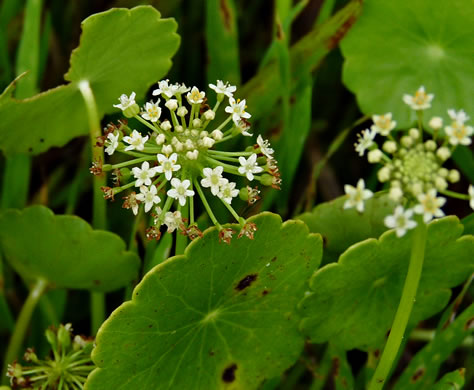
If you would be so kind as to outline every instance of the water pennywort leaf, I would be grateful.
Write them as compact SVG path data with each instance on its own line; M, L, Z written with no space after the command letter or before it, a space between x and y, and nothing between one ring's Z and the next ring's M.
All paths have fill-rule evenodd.
M16 271L27 280L44 278L52 285L59 288L87 289L99 291L110 291L123 286L137 277L140 261L135 253L127 252L124 241L118 236L110 232L97 230L93 230L89 224L77 216L56 215L49 209L43 206L32 206L21 211L15 210L9 210L0 215L0 247L5 257Z
M150 6L140 6L132 9L114 9L91 16L83 21L80 45L71 54L71 66L65 77L71 83L47 91L28 99L16 100L11 97L12 85L0 96L0 114L2 118L0 133L2 140L0 148L7 155L18 153L38 154L54 146L61 146L75 137L88 133L88 118L85 106L77 85L79 81L86 80L90 83L98 106L99 115L115 110L112 105L122 93L129 93L133 90L142 97L151 84L165 75L171 66L171 59L179 45L179 37L175 32L177 27L174 19L161 19L159 11Z
M347 87L356 94L360 108L366 114L382 114L392 112L400 127L407 127L415 120L415 116L400 98L405 93L413 93L420 85L424 85L426 89L435 93L431 108L425 118L426 124L431 116L438 115L447 119L446 105L469 112L474 112L474 101L472 93L474 86L474 75L472 71L472 59L474 26L471 22L474 17L474 7L463 0L455 0L434 5L431 0L365 0L363 13L341 44L342 52L345 58L343 80Z
M96 340L97 346L93 353L93 360L100 368L91 373L85 389L115 389L121 386L137 389L218 389L227 388L251 390L256 389L262 380L278 375L296 360L303 346L303 337L298 331L299 316L295 311L297 302L307 288L307 280L320 263L322 244L320 236L309 234L305 225L297 221L282 222L276 214L264 213L250 219L258 228L254 240L241 239L232 241L231 246L219 242L217 229L207 229L203 238L193 241L188 247L184 256L173 257L151 270L133 292L133 300L122 304L101 327Z
M316 344L330 340L347 349L357 348L380 347L392 323L400 298L408 266L412 232L398 238L393 230L385 233L378 239L369 239L354 245L340 256L338 263L329 264L317 271L312 278L310 284L313 293L304 298L300 304L304 318L300 327ZM414 324L440 311L446 304L450 295L449 288L462 283L474 270L474 237L470 235L460 237L464 228L456 217L451 216L429 223L428 229L427 243L422 275L415 304L413 308L411 322Z

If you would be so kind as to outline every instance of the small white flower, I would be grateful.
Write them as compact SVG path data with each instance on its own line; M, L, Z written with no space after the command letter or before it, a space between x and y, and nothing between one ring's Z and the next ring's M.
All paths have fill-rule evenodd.
M449 109L448 112L449 117L450 115L451 120L457 122L461 124L463 124L471 118L462 110L462 109L456 112L457 111L453 109Z
M228 96L229 98L233 97L233 94L236 90L236 86L231 86L228 82L224 83L223 81L219 80L217 80L217 85L211 84L209 84L209 87L214 90L217 94L222 94Z
M461 144L462 145L471 145L471 138L470 138L474 131L473 127L464 125L463 123L457 122L456 121L451 124L451 126L445 126L445 133L448 135L450 144L455 145Z
M240 131L243 136L253 136L253 133L249 133L248 131L250 128L251 127L249 122L246 121L241 119L241 121L240 119L236 125L236 128Z
M238 172L243 175L245 174L248 180L251 181L254 179L254 173L259 173L263 171L263 168L259 166L258 165L256 161L257 160L257 156L254 152L248 159L245 159L245 157L239 157L239 163L242 165L238 168Z
M268 140L263 140L263 139L260 134L257 138L257 143L260 148L261 152L267 157L269 158L273 158L274 149L271 148Z
M190 91L190 88L185 85L184 83L182 84L177 83L174 85L175 89L175 93L178 94L182 94L187 92Z
M171 184L173 188L167 191L167 195L175 199L178 199L180 205L183 206L186 204L186 197L190 197L194 196L194 190L187 190L191 183L186 179L182 181L177 178L171 178Z
M386 113L388 114L380 115L373 115L372 118L374 124L371 128L383 136L388 136L390 132L394 129L396 125L396 121L392 121L392 113Z
M156 168L157 172L160 173L164 173L167 180L171 180L173 172L174 172L178 171L181 167L181 165L177 164L176 165L177 159L178 157L176 153L172 153L170 157L169 158L162 154L157 154L157 159L160 165Z
M414 212L418 214L423 214L423 219L425 223L429 222L431 220L435 217L441 217L445 215L443 211L440 208L446 203L446 198L440 197L436 197L437 193L435 189L431 189L425 194L421 194L417 196L417 200L421 203L414 207Z
M220 189L220 187L224 185L228 180L222 177L223 170L223 166L218 166L213 169L207 167L203 169L203 173L204 177L201 181L201 185L206 188L210 187L212 195L217 195Z
M363 156L365 152L368 148L374 144L373 140L377 134L375 130L371 129L366 129L361 132L358 136L358 142L354 144L355 148L355 149L359 154L359 156Z
M143 161L141 168L136 167L132 168L132 172L133 176L137 179L135 183L135 186L140 187L144 185L147 186L151 185L152 183L151 179L155 176L157 172L158 172L157 167L152 167L151 169L149 164L146 160L144 163Z
M363 179L359 179L356 187L349 185L344 185L345 192L348 196L348 198L345 202L343 208L346 209L355 207L357 211L362 212L364 211L364 201L372 197L373 195L372 191L365 188L365 183Z
M424 86L421 86L415 93L415 95L404 94L403 101L408 105L414 110L423 110L431 107L431 102L434 97L434 94L426 94Z
M408 230L412 229L416 227L417 223L410 218L413 216L413 210L410 209L404 210L403 206L397 206L394 211L394 214L389 216L385 217L384 222L387 227L391 229L395 229L397 237L402 237L406 232Z
M186 96L187 99L190 104L199 104L203 103L205 96L205 92L200 92L198 88L194 86L191 90L191 92L188 92Z
M470 206L474 211L474 187L473 185L469 185L468 189L468 193L470 198Z
M175 230L180 227L183 223L182 216L180 211L176 211L174 212L166 212L164 220L164 224L166 224L168 228L168 232L172 233Z
M157 122L159 119L161 115L161 107L158 105L160 101L160 99L158 99L156 103L151 102L147 102L145 106L145 112L141 114L143 118L152 122Z
M434 116L436 117L432 117L429 122L429 126L435 130L436 130L440 129L443 125L443 119L440 117Z
M142 202L146 204L144 209L146 213L147 212L152 208L154 204L156 204L160 203L161 199L160 198L157 194L157 189L155 185L151 185L149 188L145 186L141 186L140 189L140 194L136 195L136 198Z
M118 142L120 134L119 132L112 132L114 133L110 133L107 135L107 139L105 143L106 146L105 151L108 155L112 155L115 151L118 146L119 142Z
M155 96L162 94L166 95L170 99L176 92L178 88L176 85L169 84L169 80L167 79L158 82L158 89L153 90L152 94Z
M245 111L246 105L246 101L245 99L241 101L239 100L235 101L234 97L230 97L229 100L229 106L226 107L225 110L226 113L232 114L232 118L234 122L237 126L239 126L239 122L242 118L247 119L251 117L251 115Z
M221 186L220 190L217 194L217 196L226 202L226 203L231 204L233 198L237 196L239 196L238 195L240 191L237 189L235 189L237 183L233 182L226 182L225 184Z
M122 94L118 99L120 102L120 104L114 105L112 106L119 108L123 111L135 104L136 104L135 99L136 93L134 92L132 92L129 98L126 94Z
M143 137L137 130L133 130L131 136L125 136L122 140L130 145L125 148L125 151L134 150L142 151L144 148L144 146L149 137L147 136Z

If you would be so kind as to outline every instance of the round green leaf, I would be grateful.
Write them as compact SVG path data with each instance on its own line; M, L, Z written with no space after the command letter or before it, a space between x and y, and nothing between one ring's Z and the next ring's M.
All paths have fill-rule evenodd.
M89 289L99 291L110 291L123 286L137 277L140 264L138 256L131 252L127 252L125 242L118 236L108 231L93 230L90 225L79 217L66 215L54 215L51 210L43 206L32 206L21 211L15 210L9 210L0 215L0 245L2 252L15 270L27 280L42 278L50 282L52 286L60 288Z
M100 115L116 110L113 106L121 94L135 91L138 97L143 96L151 85L165 75L171 67L171 58L179 47L179 36L175 33L177 26L173 19L161 19L159 11L150 6L140 6L130 10L126 9L114 9L88 17L82 24L82 33L79 47L74 50L71 56L71 66L65 77L70 84L60 86L27 99L17 100L12 98L14 83L10 85L0 97L0 116L2 117L0 149L6 154L22 153L37 154L43 152L53 146L62 146L75 137L88 134L89 128L87 111L77 84L80 80L87 80L90 84L94 94Z
M304 213L296 218L306 223L312 233L321 233L324 245L323 258L323 264L336 261L343 252L351 245L369 238L378 238L381 234L387 230L383 222L384 217L392 213L395 205L386 195L376 194L366 201L364 212L360 213L354 209L344 209L343 206L348 197L344 196L335 199L331 201L319 204L310 212Z
M406 128L415 120L415 113L401 100L404 93L412 94L423 84L427 91L436 94L428 115L446 116L447 108L465 109L469 113L474 111L474 73L471 69L474 49L474 23L474 5L472 1L458 0L444 1L422 0L365 0L362 14L341 44L342 52L345 58L343 73L343 80L348 88L355 93L361 110L366 114L382 114L391 111L399 125Z
M262 380L278 375L297 359L303 346L303 337L298 331L299 316L296 312L296 304L307 288L307 281L320 262L323 242L319 236L310 234L303 222L289 221L282 224L279 215L264 213L250 219L258 228L254 240L233 238L231 246L219 242L216 228L207 229L203 238L193 241L187 248L184 256L173 257L150 271L135 289L132 300L121 305L100 328L92 358L98 367L90 376L85 388L89 390L124 389L207 389L256 389Z
M337 263L332 263L322 268L315 273L310 282L312 293L305 297L300 304L304 319L301 324L301 329L314 343L320 343L330 340L348 349L357 348L379 347L391 326L401 295L407 271L411 246L412 231L399 239L393 231L388 231L378 239L370 239L352 246L342 255ZM416 323L438 312L446 305L450 295L449 288L462 283L474 270L474 237L470 235L460 237L464 228L456 217L451 216L432 222L428 225L428 232L424 264L416 301L413 310L411 322Z

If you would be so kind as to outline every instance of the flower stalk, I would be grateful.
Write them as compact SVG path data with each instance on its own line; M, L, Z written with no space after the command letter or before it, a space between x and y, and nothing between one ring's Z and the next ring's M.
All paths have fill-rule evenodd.
M421 277L425 252L427 233L427 226L423 221L421 215L416 218L417 225L413 233L412 240L412 244L408 271L404 285L400 301L390 333L379 363L376 370L369 387L369 390L381 390L387 382L390 373L403 339L416 297L418 287Z

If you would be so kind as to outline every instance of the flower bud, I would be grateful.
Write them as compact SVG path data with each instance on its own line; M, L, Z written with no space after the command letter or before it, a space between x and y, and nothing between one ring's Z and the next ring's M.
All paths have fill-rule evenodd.
M70 331L65 327L62 325L60 325L57 336L59 345L62 351L66 351L71 345L71 340Z
M184 131L183 126L179 125L175 126L175 128L176 132L181 133Z
M444 178L439 176L435 178L435 186L439 191L444 190L447 188L448 184Z
M447 160L451 155L449 148L445 147L441 147L437 150L436 154L438 157L439 158L443 161Z
M409 136L403 136L401 139L401 143L403 146L408 148L413 145L413 139Z
M394 201L397 202L399 202L403 196L403 191L398 187L391 187L389 193L389 198Z
M437 149L437 145L435 141L431 140L427 140L425 143L425 148L430 151L433 151Z
M459 181L460 179L460 174L458 170L454 169L453 169L449 171L448 179L451 183L455 183Z
M434 129L436 130L441 128L443 125L443 119L440 117L432 117L429 122L429 126Z
M210 148L214 145L215 141L215 140L209 137L204 137L202 141L203 141L203 145L208 148Z
M202 122L201 121L199 118L195 118L192 122L193 127L197 128L201 127Z
M169 145L163 145L162 150L163 154L168 155L169 155L173 152L173 148L172 146L168 144Z
M179 107L177 111L177 115L180 117L183 117L187 115L188 113L188 109L186 107L182 106L180 107Z
M175 111L178 107L178 101L175 99L169 99L165 104L166 107L171 111Z
M195 149L195 145L193 141L189 139L187 139L184 144L184 147L189 150L191 150Z
M172 126L169 120L166 120L162 122L160 126L164 131L169 131L172 127Z
M217 130L212 131L211 136L217 141L221 140L223 137L223 133L219 130L215 129Z
M377 163L381 161L383 154L379 149L375 149L368 152L368 161L371 163Z
M384 166L378 171L377 175L380 182L385 182L389 180L391 171L389 167Z
M190 160L196 160L198 158L199 152L198 150L194 150L193 152L189 151L186 153L186 157Z
M166 138L164 134L158 134L156 137L156 144L158 145L162 145L166 140Z
M415 128L411 128L409 131L409 135L413 140L417 140L419 138L420 134L419 130Z
M203 116L205 120L209 121L214 119L215 117L215 112L212 110L206 110L208 111L204 112Z
M382 147L384 151L391 154L395 153L397 149L397 145L396 142L392 141L386 141L385 143L384 141L383 147Z

